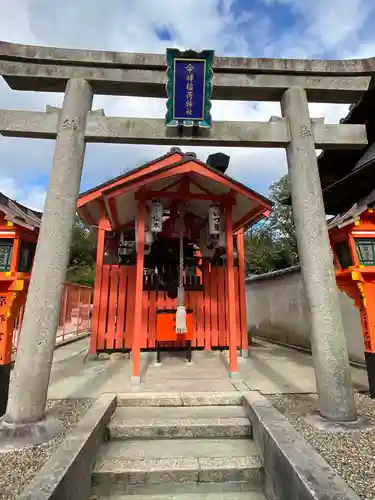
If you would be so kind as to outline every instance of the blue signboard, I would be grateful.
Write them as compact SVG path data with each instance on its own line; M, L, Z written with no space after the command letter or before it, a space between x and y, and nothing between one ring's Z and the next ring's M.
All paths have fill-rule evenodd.
M198 54L192 51L182 53L175 49L167 49L168 74L167 91L167 95L168 99L167 103L166 126L192 126L196 125L207 128L211 127L212 121L210 112L211 106L210 98L212 91L212 80L213 74L212 70L213 56L213 51L204 51Z
M173 118L176 120L204 120L205 72L206 62L202 60L176 58L174 61L174 87Z

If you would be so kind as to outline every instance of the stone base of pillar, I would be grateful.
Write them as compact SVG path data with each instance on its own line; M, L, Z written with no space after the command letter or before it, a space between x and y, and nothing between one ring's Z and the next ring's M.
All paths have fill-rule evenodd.
M242 358L249 358L249 349L241 349L241 354L240 354Z
M131 385L134 386L139 387L141 384L141 377L139 376L131 376Z
M229 373L229 377L232 379L237 380L242 380L242 378L240 372L237 371L235 372L230 371Z
M365 352L365 357L367 372L369 384L370 396L373 399L375 399L375 353Z
M6 410L8 398L11 368L11 364L4 365L0 365L0 417L3 416Z
M98 353L88 353L85 358L85 362L96 361L100 358L99 357Z
M307 416L304 420L309 424L317 429L332 433L339 432L351 432L361 430L368 430L375 429L375 425L370 419L359 417L354 421L350 422L343 422L331 421L326 419L317 411Z
M57 418L48 417L41 421L33 423L17 424L12 424L0 419L0 452L6 452L44 443L49 441L56 435L60 428L60 422Z
M114 352L109 355L109 359L112 361L116 361L125 360L126 358L126 354L121 352Z

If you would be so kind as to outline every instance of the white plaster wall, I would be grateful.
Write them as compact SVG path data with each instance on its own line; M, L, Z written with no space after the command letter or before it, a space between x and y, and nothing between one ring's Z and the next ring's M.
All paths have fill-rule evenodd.
M247 281L246 285L247 307L247 321L248 331L253 334L310 349L309 332L309 323L302 280L299 268L283 273L272 273L267 276ZM343 319L345 334L347 341L349 356L352 361L364 362L363 344L359 314L352 301L344 294L338 290Z

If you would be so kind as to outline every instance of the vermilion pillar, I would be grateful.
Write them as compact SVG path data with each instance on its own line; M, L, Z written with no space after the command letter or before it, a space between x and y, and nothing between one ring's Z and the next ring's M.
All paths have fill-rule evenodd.
M138 204L138 219L137 242L136 278L135 289L134 325L132 349L132 381L136 383L140 383L140 348L142 321L142 307L143 285L144 250L145 224L145 201L144 197L140 197Z
M242 228L237 234L237 246L239 275L239 287L240 309L241 335L241 347L243 355L246 356L248 355L249 342L247 328L246 300L245 279L245 273L244 250L244 231Z
M10 268L10 272L13 273L17 272L20 254L21 244L21 239L17 235L14 240L13 246L12 253Z
M91 328L90 346L89 353L92 354L96 354L97 349L97 345L99 321L99 315L101 298L103 267L104 252L105 238L105 228L107 225L107 219L103 213L99 223L97 242L96 269L96 274L94 288L94 295L93 312Z
M225 210L226 234L227 262L227 275L228 291L227 295L228 299L229 346L230 374L235 374L238 370L237 346L238 347L237 335L235 293L234 266L234 257L233 232L232 209L232 205L227 205Z

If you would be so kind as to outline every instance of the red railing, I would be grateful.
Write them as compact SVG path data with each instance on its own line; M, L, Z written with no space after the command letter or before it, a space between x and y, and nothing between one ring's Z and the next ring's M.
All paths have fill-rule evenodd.
M56 337L58 341L90 331L90 311L92 292L92 288L86 286L66 283L64 288L61 305L59 325Z
M91 315L90 313L92 293L92 288L87 286L67 283L64 286L61 304L59 324L56 335L56 343L90 331L90 326ZM13 350L17 351L22 322L24 307L21 307L14 332L13 339Z

